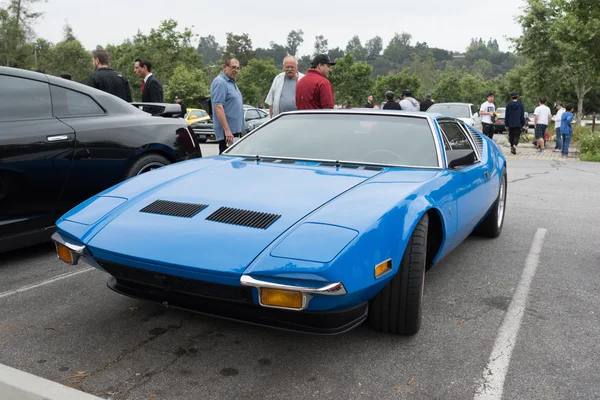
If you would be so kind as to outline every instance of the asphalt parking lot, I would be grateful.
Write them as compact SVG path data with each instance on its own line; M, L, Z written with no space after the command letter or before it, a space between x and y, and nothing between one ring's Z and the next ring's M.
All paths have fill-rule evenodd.
M268 329L161 307L116 294L106 287L106 275L83 265L70 267L58 261L50 244L0 255L0 363L88 392L105 399L246 399L373 398L396 399L581 399L600 398L600 361L597 350L600 339L600 250L599 241L600 211L600 164L567 161L510 159L508 169L509 184L505 228L498 239L470 238L426 275L422 330L410 338L374 333L366 324L348 333L331 337L313 336ZM203 144L204 156L216 153L216 144Z

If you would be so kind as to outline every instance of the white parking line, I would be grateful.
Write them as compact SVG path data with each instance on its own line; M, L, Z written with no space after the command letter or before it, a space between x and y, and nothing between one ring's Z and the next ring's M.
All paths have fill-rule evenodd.
M514 349L527 301L530 286L539 264L539 258L547 229L539 228L535 235L518 285L498 333L493 349L483 373L483 382L474 395L474 400L498 400L502 398L505 379L509 367L511 355Z
M0 294L0 298L8 297L9 296L27 291L53 283L57 281L71 277L80 274L94 270L96 268L91 267L80 270L60 275L42 282L35 284L8 291Z

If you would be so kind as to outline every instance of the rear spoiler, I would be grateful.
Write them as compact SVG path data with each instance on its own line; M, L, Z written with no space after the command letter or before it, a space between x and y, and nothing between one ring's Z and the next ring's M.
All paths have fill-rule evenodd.
M131 102L131 104L137 108L154 116L171 117L179 117L182 112L182 108L180 104L158 103Z

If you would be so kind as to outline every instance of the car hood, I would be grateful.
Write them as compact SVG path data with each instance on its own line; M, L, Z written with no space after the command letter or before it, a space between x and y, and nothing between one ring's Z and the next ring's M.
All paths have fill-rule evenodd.
M179 177L155 183L147 192L133 196L111 218L102 220L103 227L96 226L97 233L87 243L90 249L121 257L191 269L198 269L203 272L228 275L240 275L258 254L284 232L301 219L334 198L381 172L321 166L244 161L238 158L229 161ZM185 203L206 207L192 217L185 217L165 214L177 214L177 207L186 208L182 205L163 203L162 210L158 201ZM149 211L146 207L157 208Z

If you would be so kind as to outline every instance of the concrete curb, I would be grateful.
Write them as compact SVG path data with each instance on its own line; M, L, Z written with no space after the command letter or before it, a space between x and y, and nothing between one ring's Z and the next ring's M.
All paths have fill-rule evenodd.
M3 400L103 400L103 399L40 377L0 364L0 398Z

